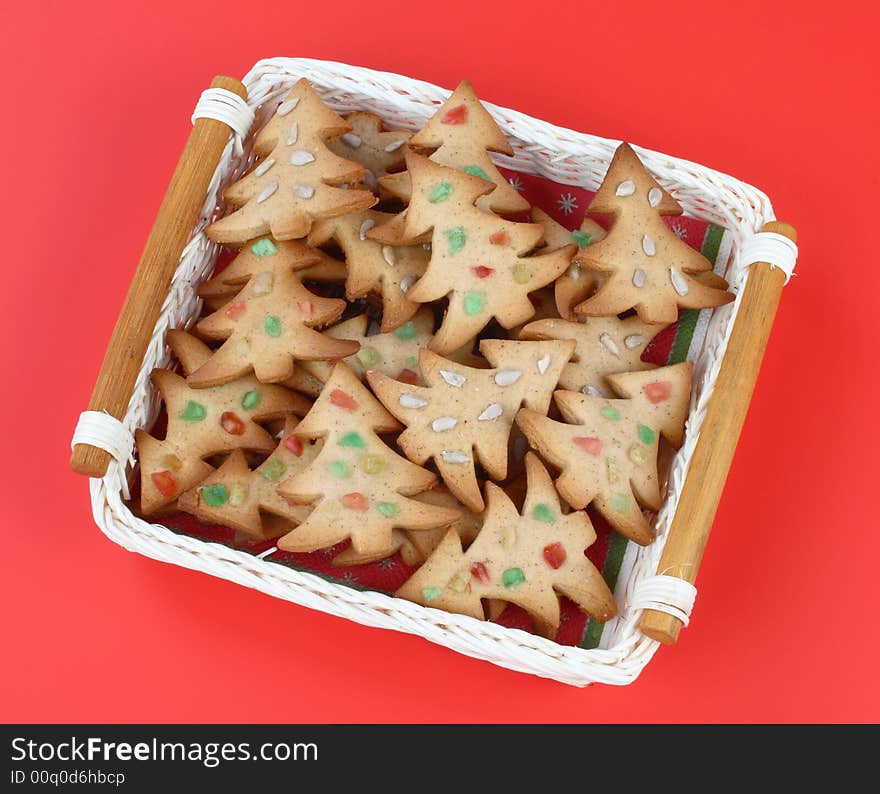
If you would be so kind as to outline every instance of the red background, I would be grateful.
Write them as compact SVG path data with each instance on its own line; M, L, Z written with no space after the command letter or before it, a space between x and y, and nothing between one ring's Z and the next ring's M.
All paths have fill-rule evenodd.
M154 2L146 13L115 4L29 2L0 12L7 35L0 56L5 78L3 308L0 315L7 381L0 390L4 443L0 466L2 501L0 719L14 721L876 721L879 717L876 548L878 463L876 329L878 176L876 82L880 70L875 35L880 16L840 2L830 14L801 3L671 4L630 0L624 13L612 3L447 3L424 6L367 2L306 3ZM92 522L87 482L67 470L68 440L89 394L128 282L187 132L194 101L216 72L242 76L260 57L307 55L398 72L452 87L466 75L485 99L570 127L633 142L706 164L763 188L801 235L800 274L787 289L702 570L694 621L675 648L660 651L635 685L578 689L496 668L406 635L361 627L209 577L127 553L104 538Z

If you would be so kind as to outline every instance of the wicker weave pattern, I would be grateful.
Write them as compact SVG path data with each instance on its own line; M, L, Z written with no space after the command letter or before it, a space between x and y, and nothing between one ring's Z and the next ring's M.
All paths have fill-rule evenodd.
M657 518L658 539L649 548L641 548L625 582L617 584L624 594L620 617L603 638L603 648L590 650L564 646L528 633L420 606L376 592L355 590L225 546L177 534L163 526L146 523L133 515L121 499L126 471L114 460L103 479L90 481L94 518L108 537L129 550L242 584L273 596L365 624L417 634L462 653L505 667L581 686L594 682L625 684L634 680L659 646L638 632L639 611L628 606L639 583L658 573L657 566L739 304L735 302L713 312L704 345L695 361L695 385L684 445L674 459L669 477L669 493ZM380 114L392 126L417 130L450 92L425 82L337 63L302 59L270 59L259 62L244 79L256 120L240 157L235 155L232 136L221 158L192 237L183 254L146 355L123 424L130 430L150 424L160 406L148 377L153 368L166 366L171 358L163 340L167 328L190 327L202 308L194 290L213 269L218 249L202 232L222 208L220 195L224 187L243 173L252 161L249 149L255 135L284 93L301 75L309 78L320 95L337 111L368 110ZM726 227L732 238L732 256L726 275L736 293L742 288L748 267L738 256L744 242L774 215L768 198L758 190L735 179L693 163L637 148L647 167L684 207L686 214ZM492 156L499 165L590 190L597 189L618 143L545 123L515 111L487 104L488 109L512 142L514 157Z

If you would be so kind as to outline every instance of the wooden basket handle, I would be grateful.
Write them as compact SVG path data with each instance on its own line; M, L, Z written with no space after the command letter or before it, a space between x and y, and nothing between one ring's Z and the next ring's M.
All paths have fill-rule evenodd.
M208 188L230 134L230 127L214 119L197 118L178 162L146 243L113 332L89 404L89 410L105 412L121 420L127 408L149 342L182 252L204 203ZM92 477L103 477L112 458L108 452L88 444L75 444L69 464L74 471ZM210 87L225 89L247 100L247 91L239 80L226 76L215 76Z
M736 318L691 462L658 568L658 573L681 578L693 584L696 577L751 398L785 282L785 272L763 261L751 265ZM682 624L676 616L646 608L641 618L640 628L644 634L665 644L676 643ZM796 243L797 233L792 226L779 222L769 222L759 231L780 234Z

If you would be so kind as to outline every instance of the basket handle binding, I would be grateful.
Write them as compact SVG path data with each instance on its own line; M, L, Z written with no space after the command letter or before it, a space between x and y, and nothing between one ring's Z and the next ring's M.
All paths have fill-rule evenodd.
M694 583L753 392L787 275L783 270L766 262L755 262L750 267L733 328L682 490L657 571ZM646 636L665 644L675 644L683 624L678 616L654 609L644 609L639 627ZM782 235L793 242L797 242L797 231L788 224L774 221L765 224L760 231Z
M108 345L89 404L89 410L107 413L119 420L124 416L152 333L181 255L202 207L213 175L230 135L230 127L214 119L202 117L196 119L157 214ZM104 477L111 458L109 451L85 443L76 443L70 459L70 466L75 472L92 477ZM238 79L220 75L212 79L211 88L225 89L247 100L247 90Z

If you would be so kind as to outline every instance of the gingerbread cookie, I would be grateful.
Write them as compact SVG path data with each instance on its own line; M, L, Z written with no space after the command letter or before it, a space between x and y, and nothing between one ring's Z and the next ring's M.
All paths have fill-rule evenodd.
M663 435L676 448L682 443L689 402L692 364L687 362L643 372L625 373L608 376L606 380L619 398L596 397L567 390L557 391L553 397L567 423L555 421L534 410L521 409L515 419L532 446L548 461L562 472L556 483L557 490L572 507L580 510L591 503L618 532L640 544L647 545L653 540L653 532L641 509L658 510L662 501L657 463L659 436Z
M662 216L682 214L682 208L650 175L630 146L624 143L617 150L604 180L588 208L587 212L613 215L613 222L607 237L579 252L574 261L579 266L604 273L603 281L593 296L575 306L575 312L582 315L603 316L618 314L634 308L645 323L673 323L678 317L678 308L699 308L719 306L734 299L731 293L695 279L694 274L711 271L713 266L705 257L677 237L662 220Z
M407 428L398 438L398 445L411 460L420 465L432 457L444 481L454 495L472 511L482 512L484 505L475 467L477 460L493 480L506 478L508 462L508 439L517 409L523 404L542 414L546 413L560 374L574 347L573 341L522 342L492 339L481 342L480 349L493 368L475 369L452 362L424 349L420 353L420 366L427 386L423 387L402 383L375 371L367 372L368 382L382 402Z
M430 153L431 161L465 172L495 185L495 191L478 199L477 204L480 208L500 214L510 214L528 210L529 204L507 181L488 156L489 151L513 155L513 150L497 124L478 99L470 82L465 79L419 132L409 140L409 148ZM408 202L412 189L409 173L404 172L381 179L380 184L394 195Z
M400 130L384 131L381 117L367 112L355 112L344 117L351 130L328 144L330 150L342 157L360 164L364 167L363 183L382 199L388 199L393 195L380 186L381 178L393 173L401 171L404 167L404 147L411 137L412 133Z
M359 164L338 156L327 148L327 140L349 132L349 125L323 103L306 79L302 78L297 82L279 105L273 117L256 137L253 150L262 159L252 171L225 190L224 199L238 210L210 225L206 230L207 236L218 243L240 243L269 233L277 240L299 239L307 235L313 221L371 207L378 201L371 192L347 187L363 180L364 169Z
M567 270L556 281L554 287L557 315L567 319L577 319L572 307L592 294L602 279L600 272L583 269L573 261ZM570 231L539 208L533 208L531 212L532 220L543 225L545 232L545 250L554 250L573 243L578 247L576 252L603 239L606 235L605 229L586 216L577 230Z
M263 272L275 273L282 269L297 271L300 279L316 281L344 281L348 273L345 265L322 251L312 248L296 240L276 241L267 236L246 243L235 257L220 273L203 283L198 290L199 296L205 299L223 298L227 299L237 293L246 282Z
M283 417L291 413L304 413L308 408L308 401L280 386L266 386L250 376L220 386L202 390L192 389L182 377L168 370L156 369L151 376L164 401L168 418L165 439L159 440L139 428L135 435L141 472L141 511L148 515L173 502L179 495L210 475L214 468L203 459L238 448L269 453L276 445L270 434L256 423ZM195 369L212 354L209 348L184 331L168 331L166 339L187 373Z
M407 294L409 300L426 303L448 297L449 303L442 323L430 345L435 352L443 354L456 350L472 339L495 317L504 328L512 328L534 316L534 309L528 297L530 293L554 281L568 266L573 247L526 257L542 240L543 228L538 224L512 222L474 207L475 200L492 188L491 182L437 164L419 155L408 153L405 158L414 189L404 225L404 240L433 229L431 258L425 275L411 287Z
M368 334L369 318L365 315L359 315L324 330L325 336L356 341L361 345L357 353L344 359L355 374L363 380L368 369L374 369L405 383L423 384L418 359L420 349L427 347L433 337L434 317L430 307L422 307L413 318L389 333ZM451 360L470 366L479 368L485 365L485 360L471 353L467 346L447 356ZM325 381L332 370L332 363L324 361L302 362L302 369Z
M226 340L207 362L189 377L188 382L193 388L202 388L228 382L252 370L261 382L282 382L293 375L295 359L311 360L339 358L356 353L358 342L332 339L313 329L336 320L345 309L345 301L319 297L305 288L292 270L283 268L275 272L266 271L252 278L235 298L219 310L199 321L196 331L205 338Z
M389 246L368 238L367 233L370 229L391 219L393 215L372 210L366 210L316 222L309 235L309 243L314 246L322 245L333 239L343 251L348 271L346 282L346 296L350 301L362 297L372 290L382 295L382 315L381 330L388 333L412 318L420 305L407 297L408 290L424 274L430 255L421 245L405 246Z
M279 540L278 547L283 550L305 552L330 547L350 537L355 554L374 559L395 553L393 529L429 529L448 525L459 517L458 511L426 504L409 498L431 487L436 481L435 475L398 455L383 442L376 433L398 430L399 425L343 362L335 367L320 396L294 432L299 439L323 439L324 445L315 460L304 470L287 479L279 488L279 495L294 501L314 505L314 510L302 524Z
M584 554L597 538L587 514L580 511L564 514L548 472L532 452L526 458L528 490L521 514L502 489L492 483L486 483L487 508L481 530L467 552L463 552L458 534L450 530L427 561L397 592L397 596L440 609L485 619L483 599L497 599L517 604L531 615L538 631L551 638L560 624L559 595L564 595L601 623L617 614L612 594L601 575Z
M563 370L559 382L560 388L576 391L595 396L612 396L604 377L618 373L653 369L656 365L641 360L641 356L655 336L667 326L645 324L636 315L621 319L613 316L589 318L580 323L559 319L545 319L531 322L520 331L519 338L528 340L559 339L575 340L576 346L570 361Z
M321 446L321 441L312 444L304 443L291 433L298 422L288 417L283 436L270 456L255 469L250 469L243 451L239 449L234 450L217 470L213 472L196 487L181 495L178 501L178 508L196 515L206 521L235 528L254 540L265 540L285 533L303 521L311 511L310 507L286 500L277 493L278 486L292 475L302 470L314 460ZM271 514L285 521L264 522L262 514Z

